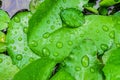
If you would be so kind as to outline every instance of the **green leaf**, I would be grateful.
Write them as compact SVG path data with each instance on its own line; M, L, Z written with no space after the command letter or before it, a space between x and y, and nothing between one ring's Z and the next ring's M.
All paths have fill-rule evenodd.
M57 63L52 60L47 58L42 58L40 59L39 59L31 63L24 68L20 71L14 76L13 80L48 80L52 74L52 70L53 71L56 64Z
M50 80L75 80L70 74L63 69L62 69L58 71Z
M86 39L79 43L79 45L74 48L69 56L69 57L66 58L63 63L61 68L65 69L65 71L69 72L75 79L76 80L102 80L102 75L101 71L102 65L98 59L97 58L97 49L93 41L92 40L88 40Z
M1 27L0 25L0 30L6 29L8 26L8 22L9 24L10 19L9 15L4 11L0 9L0 23Z
M28 25L28 21L31 16L30 12L21 12L19 13L12 18L10 22L7 34L7 39L6 37L7 45L7 49L8 53L11 57L14 63L20 68L22 68L31 62L39 58L36 54L35 55L29 47L28 47L27 43L27 39Z
M114 5L118 3L120 3L120 0L103 0L100 2L100 6L110 6Z
M17 65L13 65L12 62L11 58L9 56L2 54L0 54L0 80L12 80L12 79L14 76L19 70L16 66Z
M60 14L62 10L69 8L75 8L81 11L83 8L81 7L89 1L87 0L54 0L45 0L38 8L38 9L33 15L29 22L28 42L31 49L37 54L41 56L48 56L53 59L59 61L63 60L68 55L72 48L77 42L79 40L74 40L81 36L77 35L78 34L82 32L77 28L71 29L68 27L70 26L64 27L63 28L64 24L62 22ZM76 37L75 35L76 34Z
M103 69L104 75L105 73L106 80L119 80L120 78L120 69L119 71L120 63L120 48L115 48L117 49L113 49L105 53L106 54L103 58L103 62L105 60L106 61L105 65ZM108 56L108 54L109 54L109 55Z

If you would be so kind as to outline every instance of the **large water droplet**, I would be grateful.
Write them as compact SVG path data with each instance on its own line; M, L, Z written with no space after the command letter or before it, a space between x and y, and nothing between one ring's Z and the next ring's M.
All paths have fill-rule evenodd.
M109 37L112 39L116 38L115 37L115 31L111 31L109 34Z
M47 32L43 34L43 38L47 38L51 35L49 34L51 33Z
M109 31L109 28L105 25L102 27L103 31L107 31L105 32Z
M106 51L108 49L108 45L104 44L101 44L100 46L103 51Z
M23 56L21 54L17 54L16 57L17 60L22 60Z
M84 57L83 55L81 62L84 67L88 67L89 65L89 58L86 54Z
M84 20L85 22L84 17L82 13L82 12L74 8L67 8L69 9L65 9L61 11L60 15L62 20L67 26L67 27L71 27L73 28L80 27L83 23L84 25Z
M3 61L2 57L1 59L0 57L0 63L4 62Z
M44 48L43 47L42 52L44 56L49 56L50 55L50 51L46 48Z
M14 20L17 24L18 23L20 22L20 18L19 17L15 17Z
M55 45L59 48L62 48L63 47L63 43L61 42L59 42Z

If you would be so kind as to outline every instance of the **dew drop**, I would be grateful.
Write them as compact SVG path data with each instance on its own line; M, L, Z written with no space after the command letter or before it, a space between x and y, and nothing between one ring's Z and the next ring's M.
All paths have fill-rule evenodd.
M80 67L76 67L75 69L76 71L80 71L82 69Z
M18 23L20 22L20 18L19 17L15 17L14 20L17 24Z
M55 28L54 24L53 26L52 24L51 29L54 30Z
M108 45L104 44L101 44L100 46L103 51L106 51L108 49Z
M83 55L81 62L84 67L88 67L89 65L89 58L86 54L84 57Z
M59 42L55 45L59 48L62 48L63 47L63 43L61 42Z
M95 69L91 67L90 70L91 73L94 73L95 71Z
M30 57L32 58L29 58L29 61L32 62L34 61L34 58Z
M10 43L14 44L15 41L13 40L11 40Z
M112 39L116 38L115 37L115 31L111 31L109 34L109 37Z
M27 51L28 49L29 48L25 47L24 50Z
M70 41L69 40L68 45L72 45L73 43L74 42Z
M58 56L60 54L56 52L55 54L54 52L54 56Z
M116 47L120 48L120 43L116 43Z
M26 33L28 32L28 28L26 27L24 27L23 32Z
M22 60L22 58L23 58L21 54L17 54L16 57L17 60Z
M51 35L49 34L51 33L47 32L43 34L43 38L47 38Z
M47 23L50 24L50 20L48 20Z
M44 48L43 47L42 52L44 56L49 56L50 55L50 51L46 48Z
M23 38L19 37L18 40L21 41L22 39Z
M105 30L106 32L110 30L109 29L108 27L104 25L102 28L104 32Z
M39 44L35 41L32 41L30 45L34 47L35 47Z

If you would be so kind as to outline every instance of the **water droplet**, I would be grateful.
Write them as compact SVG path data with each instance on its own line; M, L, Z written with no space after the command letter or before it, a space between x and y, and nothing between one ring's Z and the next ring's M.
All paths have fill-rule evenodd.
M22 39L23 38L19 37L18 40L21 41Z
M23 32L26 33L28 32L28 28L26 27L24 27Z
M89 65L89 58L86 54L84 57L83 55L81 62L84 67L88 67Z
M116 38L115 37L115 31L111 31L109 34L109 37L112 39Z
M47 32L43 34L43 38L47 38L51 35L49 34L51 33Z
M99 33L99 30L96 30L97 33Z
M50 55L50 51L46 48L44 48L43 47L42 52L44 56L49 56Z
M82 69L80 67L76 67L75 69L76 71L80 71Z
M68 45L72 45L73 43L74 42L70 41L69 40Z
M116 47L120 48L120 43L116 43Z
M55 28L54 24L53 26L52 24L51 29L54 30Z
M24 50L27 51L28 49L29 48L25 47Z
M90 70L91 73L94 73L95 71L95 69L91 67Z
M30 44L31 46L35 47L39 44L35 41L32 41Z
M20 18L19 17L15 17L14 20L17 24L18 23L20 22Z
M102 28L104 32L105 30L106 32L110 30L109 29L108 27L104 25Z
M56 52L55 51L54 56L58 56L60 54Z
M48 20L47 23L50 24L50 20Z
M66 0L63 0L64 3L66 3Z
M34 61L34 58L30 57L32 58L29 58L29 61L32 62Z
M55 45L59 48L62 48L63 47L63 43L61 42L59 42Z
M22 60L22 58L23 58L21 54L17 54L16 57L17 60Z
M1 59L0 57L0 63L4 62L3 61L2 57Z
M16 50L16 46L14 46L13 49Z
M108 45L104 44L101 44L100 46L103 51L106 51L108 49Z

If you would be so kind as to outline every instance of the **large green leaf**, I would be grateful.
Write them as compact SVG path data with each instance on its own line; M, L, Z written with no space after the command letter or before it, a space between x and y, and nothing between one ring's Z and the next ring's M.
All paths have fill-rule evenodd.
M93 41L92 40L88 40L86 39L79 43L79 45L74 48L69 56L69 57L64 60L63 66L62 68L66 69L64 70L70 73L75 79L76 80L102 80L102 74L101 72L102 64L97 58L97 49Z
M11 58L9 56L2 54L0 54L0 80L12 80L12 79L14 76L19 70L16 66L17 65L13 65L12 62Z
M30 48L37 54L41 56L48 56L58 61L62 60L67 56L74 45L78 43L76 42L80 40L76 40L76 39L81 36L77 35L77 34L81 33L80 29L76 28L69 28L69 26L67 27L63 27L62 21L60 15L60 14L64 9L73 8L78 10L82 10L83 8L81 7L89 1L85 0L52 0L45 0L38 8L38 9L32 17L29 22L29 25L28 40ZM71 15L72 19L74 17L74 13L71 13L72 17ZM75 17L77 13L75 11ZM80 14L79 16L81 16ZM78 18L77 20L79 20ZM76 37L75 35L76 33Z
M11 57L14 63L20 68L22 68L28 64L32 61L39 58L38 56L33 53L31 49L30 50L27 44L27 39L28 25L28 21L31 16L30 12L21 12L19 13L12 18L10 22L7 35L7 40L6 38L7 44L7 49L8 53Z
M52 75L52 71L53 71L56 64L57 63L52 60L47 58L42 58L40 59L39 59L31 63L24 68L20 71L14 76L13 80L49 80L49 79L51 76Z
M116 48L116 49L111 50L105 53L104 58L103 56L103 61L105 61L105 65L103 69L104 75L105 73L106 80L120 80L120 69L119 71L120 63L120 48ZM108 56L108 54L109 54L109 55Z

